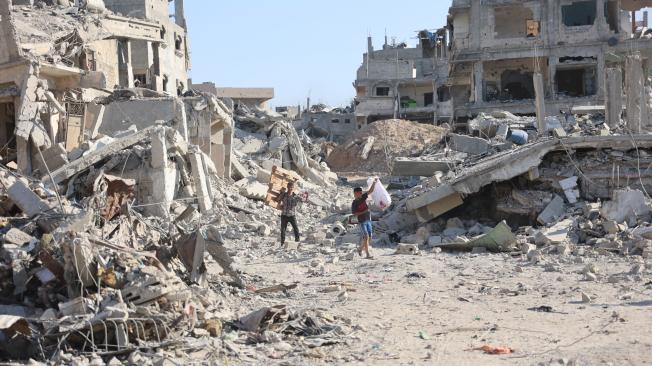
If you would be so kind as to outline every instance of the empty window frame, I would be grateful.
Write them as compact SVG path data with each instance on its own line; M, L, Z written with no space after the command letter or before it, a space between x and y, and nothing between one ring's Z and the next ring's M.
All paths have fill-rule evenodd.
M515 100L534 99L533 72L517 70L504 70L501 76L501 98L507 100Z
M424 93L424 103L423 105L427 107L430 106L432 106L434 103L434 93L432 92L428 92L430 93Z
M580 1L571 3L571 4L562 6L562 20L564 25L568 27L585 26L593 25L595 21L597 13L597 6L595 0L589 1Z
M450 87L446 85L437 88L437 97L439 102L445 102L450 101L451 97L451 94Z
M377 86L375 91L376 91L375 95L378 96L389 96L390 92L390 87L382 86L378 87Z
M596 67L592 66L587 67L563 69L558 69L555 76L555 80L557 87L557 92L560 96L577 97L582 97L595 95L597 90L596 79Z
M517 6L502 6L494 8L494 12L495 24L494 28L495 34L495 38L499 39L520 38L524 38L528 36L528 21L532 21L533 17L533 13L531 9L521 5Z

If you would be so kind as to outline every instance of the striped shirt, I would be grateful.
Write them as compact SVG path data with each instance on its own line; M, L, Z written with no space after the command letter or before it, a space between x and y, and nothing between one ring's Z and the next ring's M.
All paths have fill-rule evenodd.
M283 216L296 216L296 208L301 202L301 198L294 193L290 195L284 192L279 199L281 206Z

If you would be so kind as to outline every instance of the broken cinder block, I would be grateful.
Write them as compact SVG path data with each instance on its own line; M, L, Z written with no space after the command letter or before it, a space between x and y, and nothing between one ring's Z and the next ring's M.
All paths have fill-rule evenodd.
M559 195L555 195L553 199L539 216L538 215L537 221L542 224L545 225L553 222L564 214L565 210L565 206L564 201Z
M396 250L395 254L398 255L415 255L419 254L419 249L417 245L415 244L398 244Z
M30 189L28 185L21 180L17 180L8 190L8 195L12 202L14 202L28 217L33 217L39 214L50 210L51 208L46 201L43 200L39 197Z

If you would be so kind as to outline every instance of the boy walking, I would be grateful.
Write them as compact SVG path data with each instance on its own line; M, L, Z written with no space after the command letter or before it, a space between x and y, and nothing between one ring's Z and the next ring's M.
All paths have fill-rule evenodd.
M281 216L281 247L283 247L285 243L285 238L288 222L292 227L294 234L295 241L299 243L300 235L296 219L296 208L300 203L305 201L308 198L300 196L294 193L294 183L290 182L287 185L287 189L282 189L280 194L277 198L277 202L280 203L279 207L282 211Z
M361 187L356 187L354 190L354 199L352 203L352 212L358 219L361 230L361 243L357 253L361 256L364 250L367 259L374 259L370 254L369 249L373 234L373 228L369 208L366 201L369 194L372 194L378 181L378 178L376 178L368 191L364 193Z

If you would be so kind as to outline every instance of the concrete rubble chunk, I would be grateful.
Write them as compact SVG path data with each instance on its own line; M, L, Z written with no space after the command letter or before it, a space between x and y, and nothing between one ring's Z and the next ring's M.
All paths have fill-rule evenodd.
M419 249L418 245L414 244L398 244L396 248L395 254L400 255L415 255L419 254Z
M490 147L490 143L486 140L482 138L468 136L466 135L453 134L449 134L451 141L452 148L457 151L475 155L484 154L488 152Z
M641 190L623 189L621 190L615 190L611 201L603 203L602 208L600 212L602 216L610 220L616 221L617 223L628 222L633 222L635 223L638 217L645 216L651 212L646 197Z
M565 212L565 206L564 201L559 195L555 195L553 199L539 215L537 221L542 224L549 224L560 218Z
M50 205L39 197L21 180L17 180L8 190L7 193L10 199L29 217L33 217L37 215L45 213L51 210Z
M4 242L14 244L22 246L33 242L37 240L32 236L16 228L11 228L4 236Z
M57 184L88 168L92 165L122 150L130 147L148 138L154 127L148 127L148 128L140 131L130 136L116 140L110 144L81 158L63 166L52 172L52 178ZM50 178L46 175L42 180L46 185L50 183Z
M35 163L35 169L39 170L43 176L47 176L48 170L52 172L69 163L68 157L68 153L62 143L57 144L49 148L44 150L39 155L38 152L33 160ZM41 154L42 154L44 160L41 159Z
M563 244L567 242L569 234L571 230L575 225L575 221L571 219L563 220L548 228L542 229L540 232L543 237L546 244Z
M568 203L573 204L577 202L579 197L579 190L577 190L577 183L578 177L575 176L565 179L559 181L559 184L563 191L567 199Z

